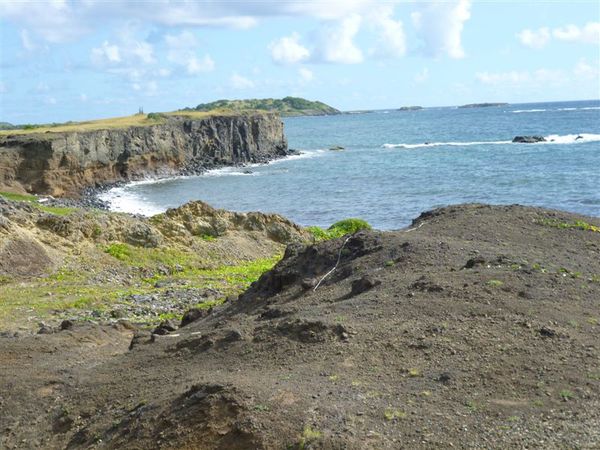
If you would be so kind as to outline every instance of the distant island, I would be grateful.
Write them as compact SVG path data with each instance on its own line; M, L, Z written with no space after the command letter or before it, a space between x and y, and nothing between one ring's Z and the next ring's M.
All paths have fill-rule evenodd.
M468 104L460 106L458 107L461 108L472 108L491 107L506 106L509 104L507 103L498 102L496 103L480 103Z
M397 111L413 111L425 109L421 106L404 106L399 108L398 107Z
M226 110L238 112L252 110L259 110L277 112L282 116L305 116L328 115L334 115L341 114L341 111L319 101L312 101L297 97L291 97L289 96L282 99L271 99L273 98L261 99L231 100L219 100L212 102L197 105L195 108L187 108L183 111L190 110L208 112L218 110Z

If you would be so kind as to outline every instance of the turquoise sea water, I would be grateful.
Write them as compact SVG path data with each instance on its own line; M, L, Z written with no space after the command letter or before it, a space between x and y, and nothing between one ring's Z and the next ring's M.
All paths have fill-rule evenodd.
M290 148L301 150L303 154L261 166L250 167L252 174L244 174L241 168L228 168L212 171L202 176L136 183L114 189L103 195L115 210L152 214L199 198L217 207L241 211L256 210L279 213L303 225L328 225L345 217L362 217L379 229L397 229L405 226L423 211L439 206L467 202L536 205L600 216L600 100L594 101L528 104L469 109L453 108L429 108L417 111L383 111L335 116L285 118L285 126ZM534 144L514 144L510 142L515 135L541 135L554 142ZM336 144L346 148L342 151L327 150Z

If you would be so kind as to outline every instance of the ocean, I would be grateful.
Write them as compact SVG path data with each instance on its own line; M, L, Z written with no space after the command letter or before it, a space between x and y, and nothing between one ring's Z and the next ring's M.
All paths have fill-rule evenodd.
M303 153L263 165L222 168L198 176L142 181L111 189L101 195L113 210L152 215L193 200L202 200L216 207L239 211L258 211L279 213L302 225L327 226L347 217L361 217L379 229L398 229L406 226L423 211L442 206L461 203L517 204L548 207L600 217L600 100L572 102L517 104L497 107L471 108L439 107L413 111L386 110L333 116L296 117L283 120L290 147ZM511 143L516 135L543 135L548 142L532 144ZM340 151L328 150L335 146L345 147Z

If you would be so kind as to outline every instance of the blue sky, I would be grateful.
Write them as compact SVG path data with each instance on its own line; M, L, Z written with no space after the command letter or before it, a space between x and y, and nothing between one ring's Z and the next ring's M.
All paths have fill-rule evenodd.
M290 1L145 1L129 2L88 0L32 2L3 0L0 4L0 120L14 123L57 122L133 114L142 106L146 112L172 110L222 98L251 98L295 96L321 100L343 110L392 108L408 105L439 106L489 101L528 102L600 98L600 7L597 1L573 2L482 2L465 0L428 2L385 2L368 0Z

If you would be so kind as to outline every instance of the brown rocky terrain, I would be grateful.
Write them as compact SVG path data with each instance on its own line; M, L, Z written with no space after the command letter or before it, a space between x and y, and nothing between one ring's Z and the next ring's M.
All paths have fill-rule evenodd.
M298 243L288 245L284 258L240 296L210 310L196 310L184 317L185 327L159 327L154 334L122 321L109 325L69 322L38 335L7 333L0 341L0 448L260 449L535 448L599 448L600 436L600 219L557 211L517 206L461 205L423 213L408 229L391 232L366 231L313 245ZM195 219L206 206L197 203L184 210L165 214L154 226L166 240L170 229L184 234L220 232L220 219Z
M0 137L0 191L24 192L57 196L78 196L83 188L99 186L106 183L139 179L146 177L167 176L180 173L196 173L209 167L260 162L283 156L287 153L287 142L283 132L283 124L279 116L273 113L239 113L235 114L209 114L201 119L172 115L161 115L160 124L63 132L47 131L43 133L3 133Z

